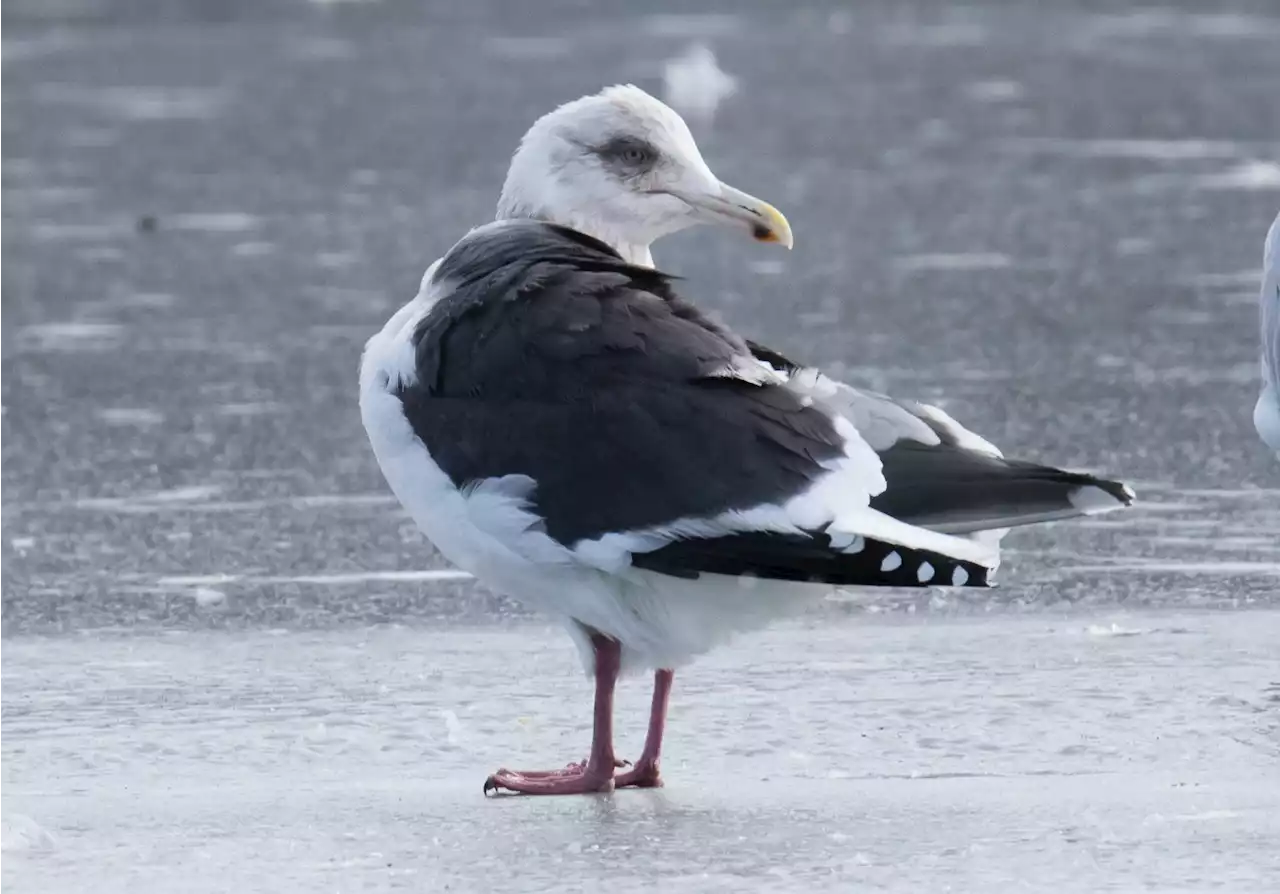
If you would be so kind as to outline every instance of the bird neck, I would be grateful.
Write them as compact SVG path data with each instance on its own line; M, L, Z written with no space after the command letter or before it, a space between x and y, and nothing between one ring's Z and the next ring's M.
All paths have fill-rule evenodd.
M610 238L606 235L579 227L574 228L605 242L617 251L627 263L636 266L651 268L655 267L649 244L634 244Z
M597 221L569 216L547 216L537 218L548 222L566 226L604 242L618 252L628 264L650 268L655 267L649 243L638 243L627 239Z
M499 202L496 220L533 219L569 227L604 242L617 251L629 264L651 268L655 267L650 248L651 243L640 243L627 238L606 224L596 219L571 213L567 214L552 213L518 202L509 202L505 194Z

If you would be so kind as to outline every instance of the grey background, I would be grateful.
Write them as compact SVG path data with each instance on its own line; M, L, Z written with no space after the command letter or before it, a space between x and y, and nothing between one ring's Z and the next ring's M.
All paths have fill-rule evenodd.
M6 890L566 890L598 884L683 890L1266 890L1275 883L1276 715L1280 471L1252 433L1260 243L1280 204L1280 11L1274 3L657 3L159 2L11 1L4 4L3 412L4 878ZM1009 453L1124 477L1144 501L1134 512L1011 534L1000 589L987 595L856 593L711 657L678 677L665 792L552 802L479 800L488 769L576 760L587 742L587 692L567 641L497 593L426 573L445 568L386 491L359 426L354 380L362 342L415 291L422 271L470 226L490 218L510 151L532 119L559 102L622 80L660 92L662 61L704 39L741 87L697 138L716 173L780 206L797 234L791 254L705 231L659 243L658 263L687 277L686 292L748 334L868 386L936 402ZM638 737L646 693L630 685L618 726Z

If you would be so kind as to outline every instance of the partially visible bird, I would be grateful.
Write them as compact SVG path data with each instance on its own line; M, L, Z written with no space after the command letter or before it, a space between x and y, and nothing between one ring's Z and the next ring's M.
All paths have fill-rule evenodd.
M1280 457L1280 212L1269 229L1264 245L1264 259L1260 294L1261 372L1262 387L1254 409L1253 418L1256 429L1264 442Z
M835 587L987 586L998 563L998 533L1009 527L1117 509L1133 502L1133 492L1118 482L1009 458L935 407L852 388L739 335L683 299L673 277L654 268L649 246L661 237L704 222L726 226L764 242L792 246L791 226L773 206L715 178L678 113L634 86L618 86L563 105L536 121L519 144L498 201L497 221L470 231L426 272L419 294L368 341L359 375L362 419L379 465L400 502L448 561L563 623L596 685L593 738L587 761L548 771L498 770L484 787L534 794L578 793L660 784L660 752L673 670L733 635L795 612ZM648 733L636 765L618 773L612 733L614 687L621 671L644 668L656 672Z

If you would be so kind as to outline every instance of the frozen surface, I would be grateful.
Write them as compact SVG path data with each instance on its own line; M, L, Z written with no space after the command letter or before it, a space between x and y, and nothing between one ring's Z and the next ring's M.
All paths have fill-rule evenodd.
M1253 433L1260 243L1280 204L1279 10L1273 1L1125 3L887 2L624 0L442 3L279 0L5 0L3 62L3 884L7 892L600 891L840 891L1279 891L1280 469ZM550 801L481 799L480 782L491 768L569 762L585 753L588 690L566 639L441 562L389 496L358 423L355 376L361 344L416 289L424 268L492 209L510 151L529 121L556 103L625 79L654 90L692 47L704 47L736 85L695 128L716 173L780 206L796 230L791 254L706 232L660 243L656 254L697 300L749 335L867 386L938 403L1009 453L1124 476L1143 500L1132 513L1011 533L998 591L844 594L805 617L721 651L677 678L664 792ZM626 754L638 749L648 693L631 681L618 714Z
M664 790L567 799L483 798L480 782L497 765L538 766L581 758L588 740L589 691L565 636L539 627L431 630L363 629L318 633L179 633L9 640L5 647L4 780L4 888L6 892L545 891L744 891L1274 891L1280 866L1280 612L1118 613L940 620L838 619L786 626L749 638L677 677ZM617 714L623 754L634 753L643 733L646 685L630 681Z

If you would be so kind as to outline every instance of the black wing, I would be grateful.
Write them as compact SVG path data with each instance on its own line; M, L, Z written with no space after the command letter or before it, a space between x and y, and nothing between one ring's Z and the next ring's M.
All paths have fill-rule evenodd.
M986 570L972 544L900 525L892 529L899 540L859 537L859 550L850 549L851 533L826 529L837 513L813 531L790 523L761 530L706 523L732 510L766 507L781 513L786 502L832 472L832 462L852 459L836 413L812 401L759 364L744 341L674 294L670 276L628 264L601 242L562 227L530 222L503 222L472 233L442 260L433 281L450 287L415 331L416 378L398 390L407 418L435 461L458 487L500 476L523 475L532 480L531 508L551 538L568 547L612 533L642 534L625 541L635 565L682 577L708 572L848 584L917 586L928 582L985 584ZM867 463L862 493L848 493L852 508L862 508L881 481L874 455L860 444Z
M543 224L508 224L447 254L436 274L437 281L457 284L420 323L416 336L417 380L400 388L406 415L436 462L457 485L509 474L527 475L537 483L533 501L551 536L564 543L784 500L826 472L821 463L841 455L843 442L829 415L780 386L762 386L719 374L738 358L750 356L743 342L674 294L668 276L627 264L605 245L574 231Z

